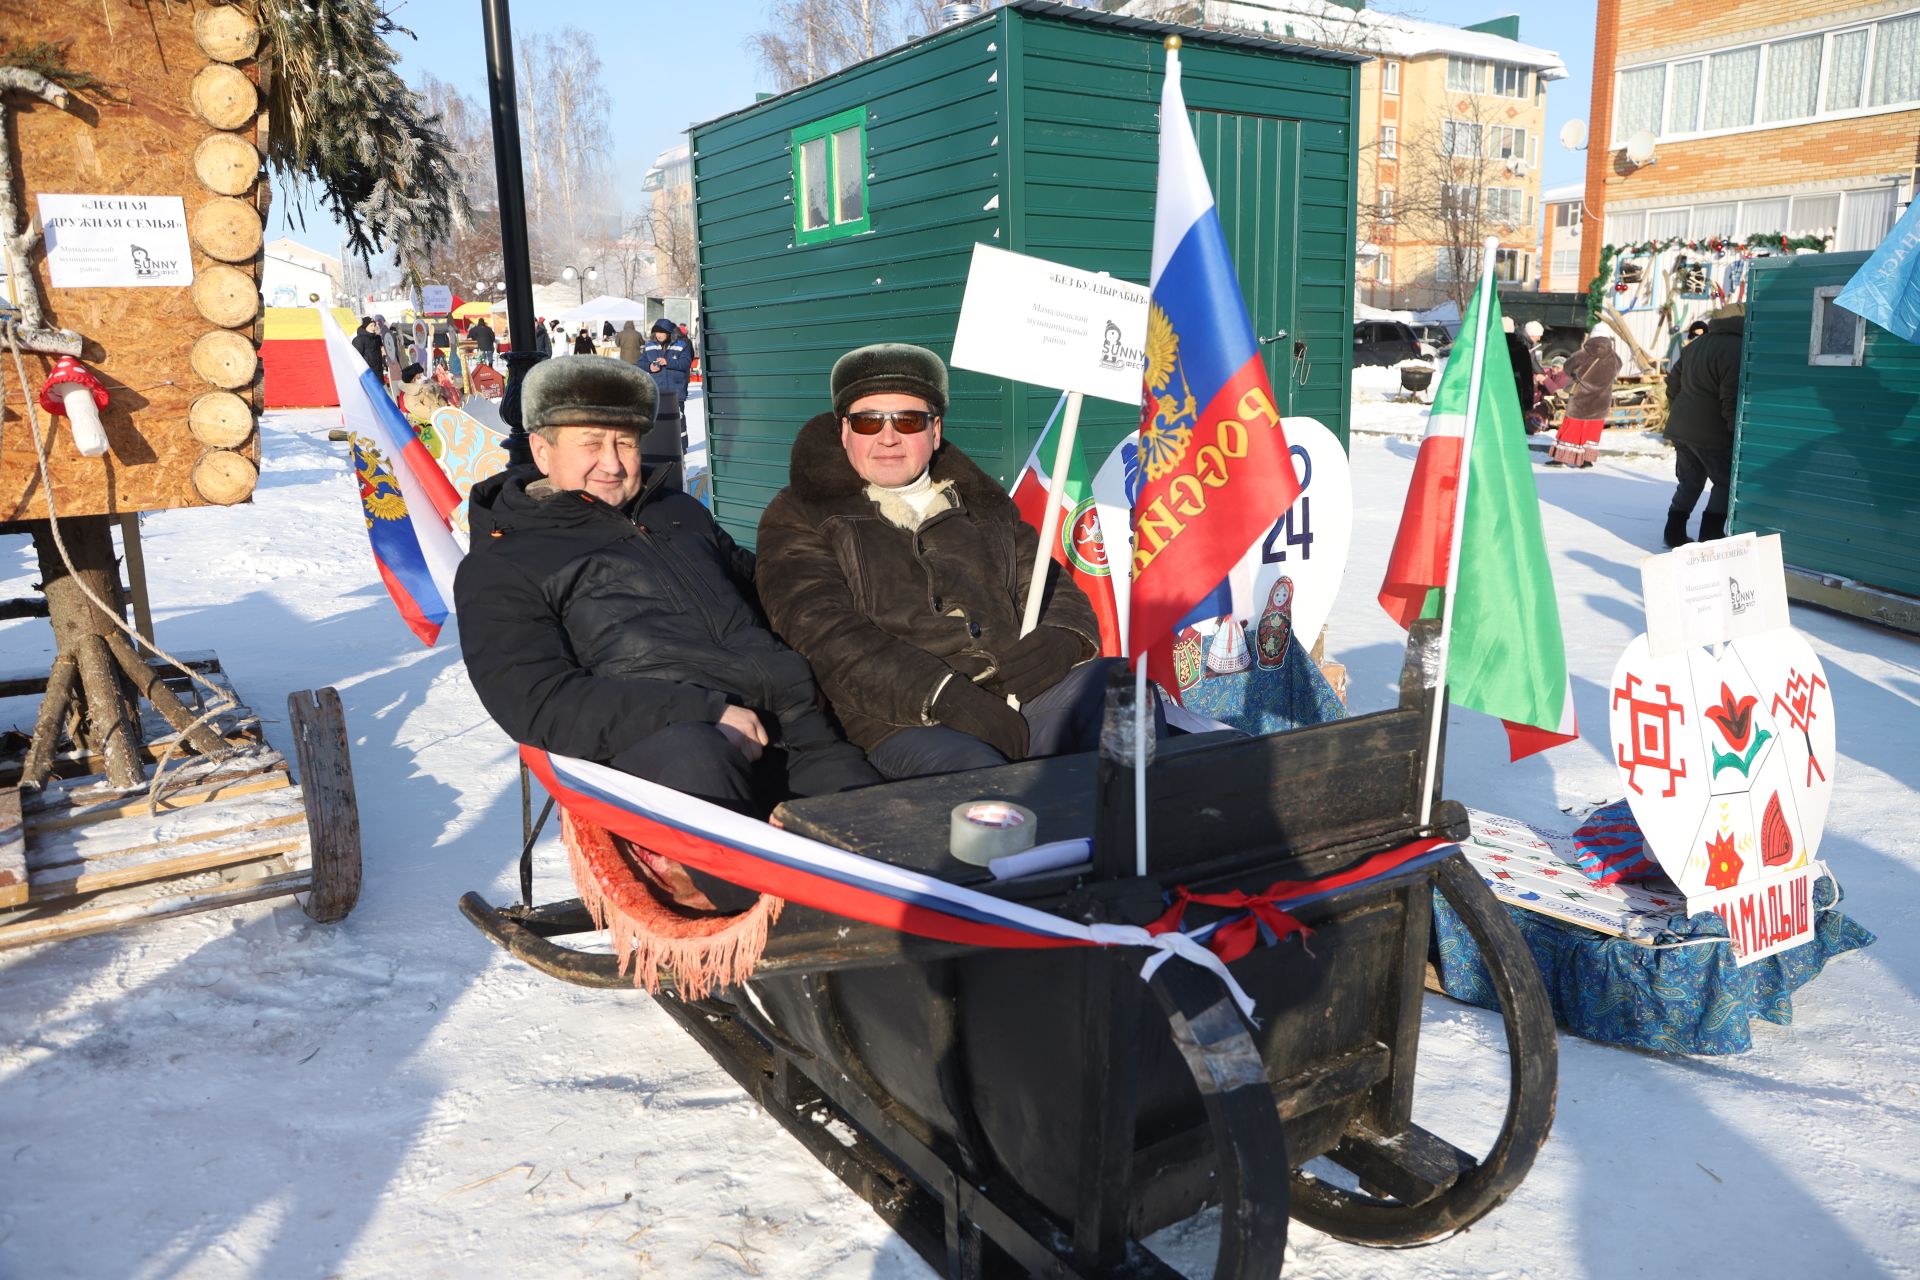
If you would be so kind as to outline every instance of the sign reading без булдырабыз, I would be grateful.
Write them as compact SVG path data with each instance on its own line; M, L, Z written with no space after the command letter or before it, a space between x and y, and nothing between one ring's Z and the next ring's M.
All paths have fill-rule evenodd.
M1034 385L1075 392L1138 407L1141 399L1149 300L1145 286L976 243L950 361L952 366Z
M1685 896L1689 915L1712 909L1725 919L1740 965L1812 937L1811 881L1824 870L1817 858L1833 788L1836 754L1834 704L1823 666L1807 641L1789 626L1777 535L1736 539L1724 558L1684 548L1643 564L1649 629L1630 643L1615 669L1609 696L1611 740L1628 802L1647 850ZM1663 618L1674 648L1657 652L1653 632ZM1778 626L1756 627L1753 619L1780 618Z
M59 288L142 287L178 287L192 285L193 269L183 201L179 196L40 194L37 199L52 287Z

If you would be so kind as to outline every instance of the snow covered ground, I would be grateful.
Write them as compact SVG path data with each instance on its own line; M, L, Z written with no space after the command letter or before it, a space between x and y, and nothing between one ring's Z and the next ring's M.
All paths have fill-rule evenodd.
M293 689L335 684L346 705L366 841L365 893L347 922L315 926L288 899L0 956L0 1275L13 1277L406 1276L924 1277L928 1272L880 1221L754 1107L643 995L587 992L539 976L490 947L456 912L462 890L512 896L519 807L512 751L470 693L451 632L434 651L416 646L377 584L342 446L326 442L330 411L269 415L263 483L252 506L151 516L145 537L161 644L218 650L241 692L270 715ZM1514 1199L1466 1235L1418 1251L1366 1251L1295 1226L1287 1274L1318 1277L1920 1276L1920 944L1901 930L1920 900L1920 847L1914 833L1920 646L1865 624L1795 608L1834 685L1842 758L1824 851L1878 945L1840 960L1797 999L1794 1026L1758 1025L1753 1052L1731 1060L1671 1059L1562 1039L1558 1118L1550 1142ZM1669 475L1656 460L1538 473L1584 741L1513 766L1496 723L1457 712L1449 746L1448 795L1533 822L1620 792L1601 740L1612 663L1641 622L1637 559L1656 548ZM1373 602L1416 447L1405 439L1358 437L1353 452L1358 511L1351 563L1328 643L1349 666L1357 711L1393 702L1401 636ZM1503 1103L1507 1064L1497 1017L1429 995L1415 1115L1429 1127L1477 1151L1494 1135ZM0 623L5 668L32 668L51 657L43 622ZM0 598L27 593L35 574L25 538L0 542ZM1204 1220L1156 1242L1200 1276L1212 1249ZM535 885L545 898L573 896L549 847ZM1355 395L1362 421L1400 411Z

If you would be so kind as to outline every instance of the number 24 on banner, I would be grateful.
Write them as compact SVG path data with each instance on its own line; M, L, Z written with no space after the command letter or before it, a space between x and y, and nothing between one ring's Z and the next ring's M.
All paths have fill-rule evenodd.
M1310 498L1307 493L1313 474L1311 457L1303 445L1291 445L1291 452L1300 482L1301 495L1275 524L1262 545L1262 564L1286 563L1287 551L1277 545L1284 535L1285 545L1298 548L1301 561L1310 558L1313 539L1311 528ZM1299 527L1296 533L1296 515Z

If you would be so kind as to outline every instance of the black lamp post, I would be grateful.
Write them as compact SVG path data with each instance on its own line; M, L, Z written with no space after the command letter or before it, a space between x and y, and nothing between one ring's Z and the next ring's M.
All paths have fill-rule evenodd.
M509 462L516 465L531 462L530 444L520 413L520 384L530 367L540 359L533 337L534 318L510 19L508 0L481 0L503 250L503 289L508 305L513 347L507 355L508 384L499 412L510 429L507 444Z
M586 282L597 280L598 272L596 267L589 267L582 270L570 265L564 267L560 277L564 280L577 282L578 288L578 302L584 304L584 288Z

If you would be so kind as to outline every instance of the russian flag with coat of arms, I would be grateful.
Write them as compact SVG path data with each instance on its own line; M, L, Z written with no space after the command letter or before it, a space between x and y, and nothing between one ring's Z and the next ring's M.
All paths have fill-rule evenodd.
M1133 507L1133 568L1128 615L1129 652L1147 656L1149 674L1166 690L1177 689L1170 649L1175 627L1298 498L1299 485L1268 376L1259 351L1184 103L1178 50L1168 50L1160 118L1159 166L1140 447L1143 481Z
M354 459L371 544L380 576L409 628L424 644L433 645L452 608L454 576L464 552L451 533L450 519L461 498L364 359L356 352L330 311L321 308L323 334L345 429L353 437Z

